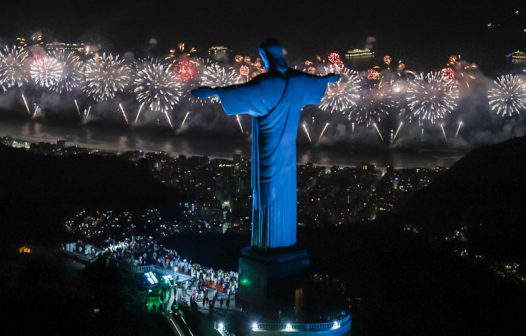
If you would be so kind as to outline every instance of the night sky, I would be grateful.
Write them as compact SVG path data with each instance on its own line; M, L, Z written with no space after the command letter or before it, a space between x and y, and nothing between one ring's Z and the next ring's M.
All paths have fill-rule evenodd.
M105 49L119 51L132 51L139 55L146 53L161 55L180 40L203 51L211 45L226 45L235 51L255 52L260 42L267 38L278 38L288 50L290 58L300 59L332 50L344 51L350 48L363 47L368 36L376 37L375 48L378 54L388 53L397 58L402 58L413 68L441 66L449 54L462 53L465 58L476 61L483 66L501 61L506 52L526 47L526 34L522 30L526 25L525 4L518 1L406 1L319 1L314 5L307 5L305 1L157 1L52 1L31 1L17 8L12 3L7 3L11 10L3 10L0 22L0 36L6 43L20 34L29 34L34 31L41 31L51 40L87 41L101 44ZM155 38L159 43L153 48L148 49L150 38ZM486 26L490 22L501 25L491 31ZM519 8L520 16L514 13Z
M286 49L289 64L297 64L316 55L362 48L371 40L377 59L363 61L382 65L382 56L388 54L416 72L442 69L451 54L460 54L467 64L476 63L459 82L459 90L431 89L424 79L413 80L406 72L384 71L382 81L364 78L350 93L356 97L338 113L325 113L314 107L303 110L301 120L316 138L313 143L306 127L298 133L299 160L324 164L298 166L298 245L310 251L312 272L332 288L348 287L348 294L326 295L352 305L353 335L525 335L526 285L526 235L524 197L526 186L526 124L523 104L515 108L511 117L500 117L491 104L512 92L517 103L523 98L521 77L526 71L526 63L512 63L504 55L516 50L526 51L526 0L318 0L314 5L295 0L168 0L27 0L3 0L0 6L0 47L15 44L17 35L29 39L33 32L42 32L46 42L83 42L120 55L163 57L182 40L205 56L211 45L226 45L235 53L254 56L262 40L278 39ZM174 97L183 94L170 78L160 83L150 78L168 68L155 65L158 70L140 86L135 72L130 90L105 90L115 95L98 103L88 86L92 82L105 82L98 72L69 93L57 94L35 80L5 89L0 95L0 134L11 137L0 138L0 293L8 309L1 314L7 335L167 335L164 316L145 313L146 289L136 286L138 278L118 269L104 257L80 271L55 255L60 244L82 238L91 242L90 235L71 234L64 224L76 216L81 226L103 231L90 212L152 214L167 211L174 220L169 240L161 232L172 223L160 218L147 227L128 221L121 232L155 232L166 247L173 247L186 258L227 270L236 268L240 247L248 245L251 203L248 118L237 120L225 116L218 104L199 105L183 96L179 102L170 100L162 111L145 105L136 97L143 91L151 91L149 101L167 87ZM196 336L229 314L197 315L180 305ZM444 103L426 108L441 123L418 119L410 103L421 99ZM156 150L151 155L132 151L119 155L71 147L76 143L92 148ZM495 76L512 73L513 87L489 91ZM208 159L243 149L243 159L234 165ZM333 164L383 161L378 168L327 167L337 157ZM21 150L18 138L46 141ZM448 169L423 167L447 165L472 148L476 148ZM352 114L359 109L377 114L365 120ZM432 85L450 87L453 83L433 76ZM46 143L58 138L67 140L67 147ZM22 245L32 248L31 254L18 252ZM113 223L109 233L122 238ZM234 209L227 216L224 200ZM294 321L274 310L282 321ZM203 80L186 83L184 91ZM253 319L250 308L241 312ZM151 65L133 67L142 72ZM30 61L43 60L34 53ZM99 235L92 240L109 242ZM127 119L136 116L133 126ZM176 152L189 155L175 158ZM390 169L407 166L416 169Z

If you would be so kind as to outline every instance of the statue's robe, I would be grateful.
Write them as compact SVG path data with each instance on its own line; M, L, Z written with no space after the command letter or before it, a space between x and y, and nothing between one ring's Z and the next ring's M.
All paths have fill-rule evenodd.
M288 68L285 72L273 71L259 76L246 84L220 88L217 93L226 115L249 114L252 118L252 150L251 183L253 191L252 232L252 246L264 249L290 246L296 244L297 212L296 141L302 108L307 104L319 104L325 92L328 82L333 81L332 77L320 77L310 75Z

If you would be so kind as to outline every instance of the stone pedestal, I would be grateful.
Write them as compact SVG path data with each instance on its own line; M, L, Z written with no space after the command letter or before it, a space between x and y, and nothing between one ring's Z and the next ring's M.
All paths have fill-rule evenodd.
M269 308L269 303L282 300L289 300L288 296L294 293L295 282L300 279L309 265L309 257L307 251L296 248L276 249L265 251L247 247L242 250L239 260L239 290L236 298L236 302L244 307L250 307L255 308L259 306Z

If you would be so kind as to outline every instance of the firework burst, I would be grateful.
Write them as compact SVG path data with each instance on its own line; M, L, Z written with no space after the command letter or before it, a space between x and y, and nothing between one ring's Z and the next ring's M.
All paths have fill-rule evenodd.
M117 56L103 54L102 56L97 56L86 63L84 74L85 78L83 90L97 102L115 98L116 93L121 92L125 89L129 82L131 77L131 71L130 67L123 63L125 62Z
M319 106L322 109L331 113L335 111L339 112L343 112L355 106L360 97L360 79L358 74L356 71L346 68L340 73L341 77L338 82L329 84L326 93Z
M233 68L223 66L218 63L214 62L208 62L204 67L203 72L201 76L201 86L222 87L240 83L241 82L241 78Z
M477 78L476 75L478 68L476 64L468 62L462 59L461 55L451 55L448 59L447 68L443 69L444 75L448 77L452 80L455 80L459 86L461 85L469 90L471 81Z
M56 84L51 86L52 90L58 93L66 92L70 92L81 85L83 79L82 64L81 60L78 56L71 52L66 52L63 50L50 51L50 56L54 58L59 62L60 62L63 68L62 74L60 80Z
M452 80L452 81L455 80L455 72L452 68L448 67L441 69L441 74L445 79Z
M388 115L395 104L389 90L384 87L375 85L371 87L367 86L360 89L360 96L356 105L349 111L348 118L358 124L364 124L368 126L375 124L380 123L383 118Z
M181 101L185 102L191 105L198 106L203 106L213 100L210 99L203 99L194 97L191 93L192 90L200 86L201 75L205 61L203 59L195 57L190 58L186 57L180 61L171 64L171 69L176 79L183 84Z
M190 49L186 49L185 42L180 42L177 44L177 48L171 49L165 59L166 60L173 64L174 63L183 57L190 57L197 52L197 48L191 47Z
M30 69L30 73L31 77L36 84L42 87L49 88L56 86L61 80L63 76L64 68L63 64L53 57L47 55L42 57L36 57L31 64Z
M168 113L174 105L178 103L182 93L182 86L171 70L169 65L160 63L155 61L145 61L142 65L141 70L138 71L134 80L136 99L149 110L164 113L171 127L172 125Z
M200 61L196 59L192 59L188 57L185 57L173 62L171 68L177 80L181 81L186 82L190 81L194 79L198 76L200 67L201 67Z
M417 75L415 79L410 81L407 90L406 100L410 111L409 117L410 121L415 119L422 122L427 121L433 124L437 121L443 119L448 115L456 108L459 95L458 87L455 82L446 78L439 72L429 72L431 73Z
M25 49L18 47L5 47L0 53L0 82L4 87L8 88L16 86L20 87L28 82L29 78L29 70L27 65L28 55L27 51Z
M526 82L521 77L512 75L504 75L497 78L494 82L493 87L489 89L488 94L489 104L492 111L503 117L518 115L525 111L526 111Z

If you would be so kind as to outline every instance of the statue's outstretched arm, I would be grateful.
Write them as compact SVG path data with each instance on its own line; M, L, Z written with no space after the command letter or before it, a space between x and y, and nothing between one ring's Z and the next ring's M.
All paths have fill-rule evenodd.
M243 84L239 84L223 87L212 88L210 87L201 87L191 91L193 96L199 98L218 98L225 113L229 115L247 114L256 117L265 114L269 109L265 104L264 98L269 95L268 90L275 89L275 85L271 86L272 83L268 82L266 85L260 78Z
M304 74L304 86L303 86L305 94L305 105L309 104L318 105L323 97L326 91L328 84L336 82L340 79L340 75L336 74L329 74L325 76L319 76Z

